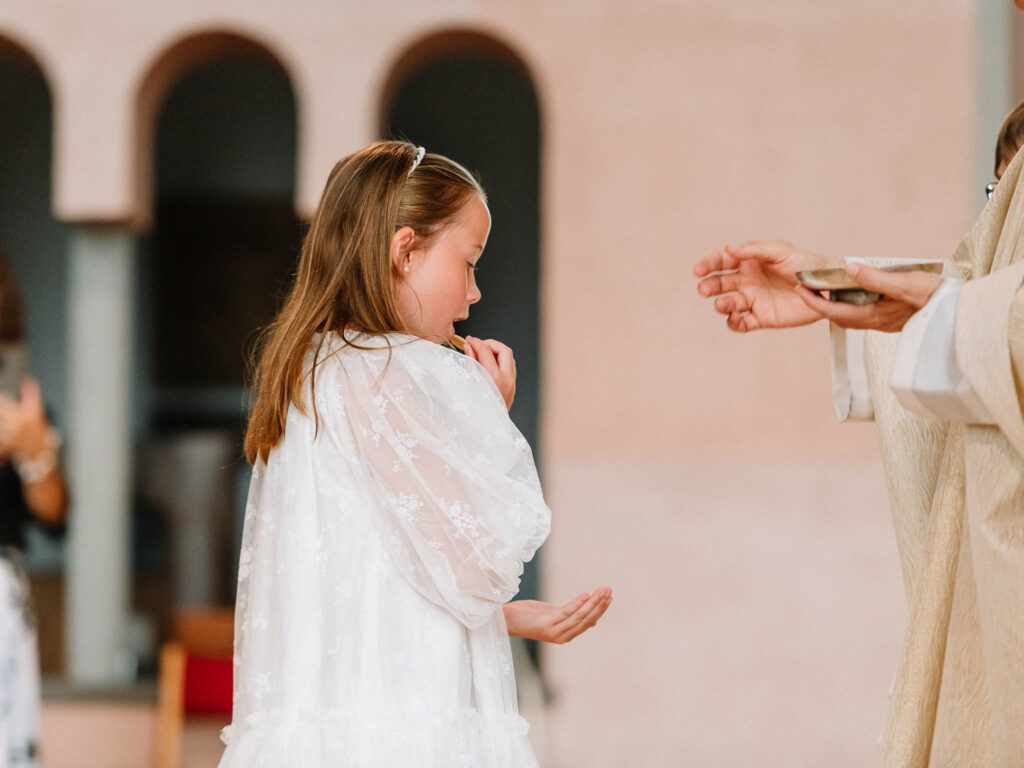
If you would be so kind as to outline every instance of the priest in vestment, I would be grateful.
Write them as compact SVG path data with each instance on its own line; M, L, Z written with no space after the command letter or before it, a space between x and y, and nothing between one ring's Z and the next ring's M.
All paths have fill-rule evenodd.
M796 271L836 265L836 261L778 242L753 242L707 255L694 268L700 288L735 331L799 326L825 317L831 321L834 382L840 416L874 417L881 434L883 458L910 615L881 749L881 765L888 768L1024 767L1024 355L1024 153L1019 153L1002 176L988 205L945 267L944 277L923 272L887 273L865 264L849 264L848 271L864 288L884 295L879 303L862 306L831 302L797 284Z

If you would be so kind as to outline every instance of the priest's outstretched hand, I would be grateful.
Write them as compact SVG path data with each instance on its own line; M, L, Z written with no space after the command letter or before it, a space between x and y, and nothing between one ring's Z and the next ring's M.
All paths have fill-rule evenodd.
M805 251L785 241L750 241L738 246L729 245L702 258L694 267L694 275L699 278L698 291L703 297L714 298L714 309L727 317L727 325L732 331L742 332L770 328L796 327L814 322L822 317L819 311L809 306L797 291L796 272L844 265L842 260L834 260Z
M812 254L784 241L750 241L738 246L727 246L702 258L693 268L701 295L714 299L715 310L727 317L727 327L739 333L758 329L795 327L826 318L845 328L869 329L893 332L901 330L906 321L926 303L943 280L939 275L921 272L889 273L862 264L852 263L846 266L848 273L865 289L883 294L883 298L874 304L856 305L830 301L798 283L796 273L800 271L845 266L844 260Z

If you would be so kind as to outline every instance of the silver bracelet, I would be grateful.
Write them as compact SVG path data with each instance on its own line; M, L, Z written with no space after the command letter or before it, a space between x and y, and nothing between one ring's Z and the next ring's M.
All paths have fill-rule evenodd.
M15 454L12 458L15 470L24 484L34 484L39 482L57 468L58 462L58 452L62 442L61 437L53 427L47 429L45 447L30 459L22 454Z

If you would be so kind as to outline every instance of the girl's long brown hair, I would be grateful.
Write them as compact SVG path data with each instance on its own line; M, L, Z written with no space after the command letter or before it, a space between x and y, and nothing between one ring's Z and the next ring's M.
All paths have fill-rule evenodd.
M265 460L283 436L290 404L307 414L303 396L303 361L317 333L353 328L371 334L405 331L395 300L390 248L393 233L406 226L414 230L418 248L429 243L473 195L485 196L479 184L466 169L442 155L426 154L412 173L418 148L408 142L388 141L373 144L339 161L331 172L301 250L295 282L278 316L261 336L254 379L256 394L245 435L244 451L249 463ZM325 338L320 336L314 361Z

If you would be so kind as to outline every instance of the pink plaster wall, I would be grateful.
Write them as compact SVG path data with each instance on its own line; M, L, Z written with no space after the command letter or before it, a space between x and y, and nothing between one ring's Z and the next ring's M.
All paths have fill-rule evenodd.
M539 70L564 74L548 81L544 445L547 488L557 518L546 555L548 595L556 601L606 582L616 588L616 603L597 631L569 648L545 649L555 696L545 727L548 766L863 766L872 762L904 624L903 593L872 425L838 425L831 408L825 328L742 337L731 334L695 292L689 270L700 254L736 238L785 236L812 249L839 254L947 257L970 224L978 190L971 189L974 107L972 17L966 4L788 3L653 4L641 14L609 4L573 24L571 36L551 31Z
M946 258L970 224L977 190L970 189L974 90L970 15L961 7L948 4L781 3L653 4L643 13L609 4L575 22L572 36L562 37L555 22L537 25L552 36L539 69L560 74L549 79L545 276L546 348L545 449L550 460L582 456L763 456L874 455L874 434L869 428L837 431L829 403L823 327L783 335L733 336L694 292L691 265L703 253L735 239L786 237L811 249L842 255L908 255Z

